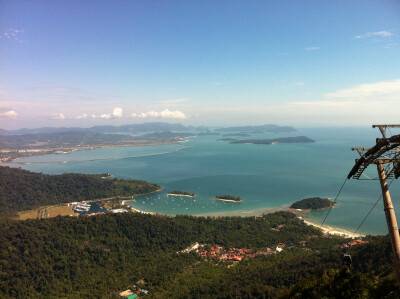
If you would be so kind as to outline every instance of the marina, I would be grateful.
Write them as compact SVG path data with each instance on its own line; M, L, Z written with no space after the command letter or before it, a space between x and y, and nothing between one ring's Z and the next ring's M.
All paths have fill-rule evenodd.
M94 202L88 203L84 201L81 202L73 202L66 205L68 205L73 207L73 211L79 214L80 215L92 215L100 213L105 213L109 211L98 202Z

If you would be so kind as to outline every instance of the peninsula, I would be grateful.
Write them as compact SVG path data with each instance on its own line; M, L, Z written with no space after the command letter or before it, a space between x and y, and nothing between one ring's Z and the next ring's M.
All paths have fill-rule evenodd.
M62 206L67 203L85 201L87 202L102 199L107 199L130 198L135 195L150 193L160 190L161 186L140 180L111 178L109 174L102 174L94 175L70 173L59 175L49 175L40 173L36 173L18 168L13 168L0 166L0 207L0 218L9 218L16 217L19 212L36 209L38 209L43 206Z
M237 197L229 195L218 195L211 199L214 200L218 200L228 202L243 202L243 200L239 197Z

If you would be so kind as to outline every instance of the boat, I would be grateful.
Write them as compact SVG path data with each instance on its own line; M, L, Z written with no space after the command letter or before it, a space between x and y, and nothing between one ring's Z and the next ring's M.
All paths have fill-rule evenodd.
M90 208L90 204L89 206L77 205L75 207L76 211L78 209L82 211L88 211Z

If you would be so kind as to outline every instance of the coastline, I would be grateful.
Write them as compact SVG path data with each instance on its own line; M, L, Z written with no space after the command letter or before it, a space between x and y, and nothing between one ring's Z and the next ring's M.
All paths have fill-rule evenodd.
M137 213L147 214L151 215L155 215L158 213L152 212L147 212L137 209L132 206L129 206L131 210L132 210Z
M30 157L31 156L26 157L20 157L4 162L0 163L0 165L7 166L29 165L30 164L49 164L56 163L61 164L81 162L103 161L108 160L112 160L116 158L99 158L93 159L75 160L53 161L44 161L34 162L36 161L28 162L18 162L19 159ZM85 151L104 148L115 147L128 147L160 145L171 145L175 143L159 143L161 144L131 145L125 145L105 146L75 150L76 151ZM127 157L119 158L124 159L139 158L153 156L164 155L171 154L190 147L191 146L184 146L169 152L165 152L152 154L142 155ZM44 153L36 155L37 156L51 155L55 153L44 152ZM64 155L63 153L59 156ZM69 154L70 152L66 153Z
M305 220L302 216L297 215L290 207L290 204L277 207L261 208L252 210L236 211L215 212L198 214L194 214L193 216L200 217L233 217L237 216L242 217L259 217L265 214L283 211L287 211L291 212L296 215L297 218L304 221L305 224L310 225L314 227L322 230L324 234L328 234L340 236L347 238L361 238L366 236L362 234L353 234L353 232L343 229L337 227L327 226L320 227L320 224L318 224L309 220Z
M136 200L132 199L130 200L124 200L121 202L121 206L128 208L133 211L137 213L147 214L152 215L156 215L161 213L152 212L148 212L134 208L132 205L125 204L128 202L133 202Z
M139 194L136 194L131 197L133 198L128 200L124 200L121 202L121 206L124 206L136 212L144 214L148 214L152 215L161 214L159 213L154 212L148 211L150 212L143 211L135 208L131 205L128 205L127 202L134 202L136 201L135 196L138 196L143 195L156 193L162 191L163 187L161 187L156 190L151 192Z
M304 220L302 216L296 216L301 220L303 220L305 224L309 225L322 230L324 234L328 234L340 236L348 238L360 238L365 237L365 235L359 234L353 234L352 232L342 229L336 227L326 226L322 226L321 228L320 224L317 224L308 220Z

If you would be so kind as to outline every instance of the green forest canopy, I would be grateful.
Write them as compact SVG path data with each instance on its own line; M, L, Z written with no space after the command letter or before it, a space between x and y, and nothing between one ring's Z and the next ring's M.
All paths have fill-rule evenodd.
M149 291L148 298L232 298L238 295L242 298L320 298L326 296L341 298L382 298L386 296L397 299L400 295L400 288L394 279L391 247L388 237L368 237L370 243L351 247L348 252L353 256L352 269L342 267L340 247L347 241L339 236L324 237L320 231L305 224L290 212L278 212L260 217L232 217L154 216L137 213L109 214L96 216L60 217L38 220L14 221L0 218L0 298L48 297L97 297L118 298L118 293L140 280L145 281L145 288ZM155 190L160 186L136 180L103 179L101 175L84 175L78 174L48 175L0 166L0 199L2 216L30 206L70 201L72 196L85 199L142 193ZM248 259L228 268L226 263L203 259L197 253L177 253L196 242L210 246L216 246L257 249L268 247L273 248L280 243L285 243L284 251L278 254L262 255Z
M96 216L60 217L40 220L12 221L1 223L0 238L0 298L48 297L91 297L118 298L118 293L142 279L149 293L146 298L233 298L238 294L243 298L258 298L275 297L292 298L304 290L304 294L317 294L313 298L320 298L332 289L337 294L351 294L339 298L353 298L357 292L368 295L382 292L397 292L393 277L390 242L387 237L370 237L370 243L349 249L354 261L351 272L338 272L342 267L339 246L346 241L339 237L323 237L319 231L301 222L294 214L287 212L279 212L259 217L223 217L219 218L184 216L154 216L137 213L109 214ZM203 259L197 253L176 253L196 242L217 246L255 249L268 247L273 248L279 243L287 244L280 254L261 255L243 261L230 268L223 262ZM272 230L278 225L283 225L280 231Z
M89 200L119 196L129 196L156 191L161 186L138 180L128 180L104 178L105 174L101 175L71 174L51 175L31 172L23 169L6 167L0 166L0 217L9 216L13 216L16 212L26 210L37 208L41 206L76 201Z
M326 198L314 197L310 198L307 198L296 202L291 205L290 208L299 209L322 209L331 207L333 204L333 202Z

